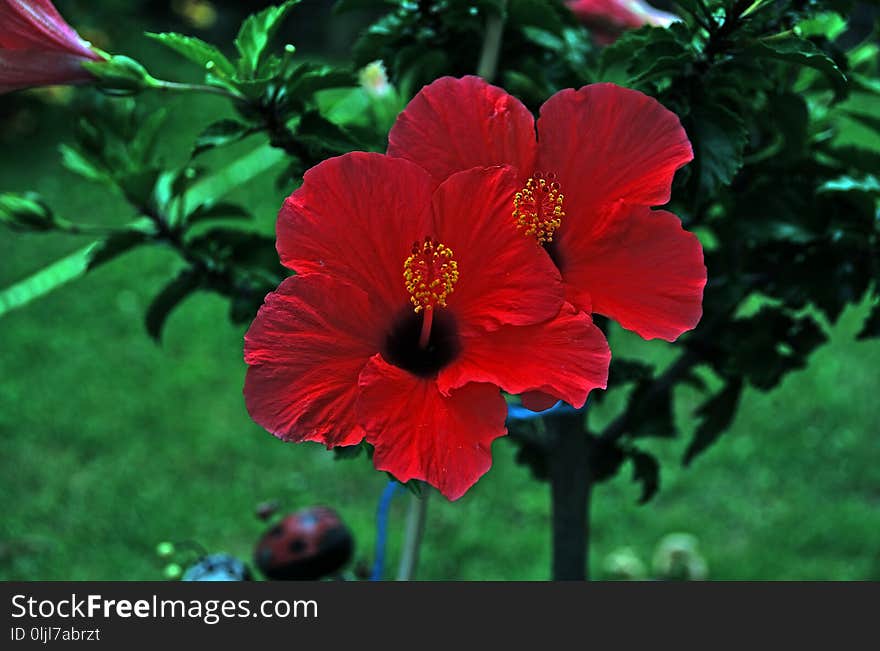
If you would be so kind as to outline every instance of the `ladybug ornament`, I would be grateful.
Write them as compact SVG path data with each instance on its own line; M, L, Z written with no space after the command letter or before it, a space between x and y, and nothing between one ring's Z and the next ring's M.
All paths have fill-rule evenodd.
M255 550L255 562L263 574L270 580L314 580L339 575L342 569L351 559L354 548L353 536L334 509L319 506L307 508L286 516L267 530L259 540Z

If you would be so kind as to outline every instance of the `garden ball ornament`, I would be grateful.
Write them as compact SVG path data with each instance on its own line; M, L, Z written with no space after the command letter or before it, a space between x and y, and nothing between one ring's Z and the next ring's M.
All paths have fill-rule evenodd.
M315 580L338 574L351 559L354 548L354 540L350 531L335 511L327 507L310 507L286 516L266 531L258 542L255 551L255 562L265 577L274 580Z

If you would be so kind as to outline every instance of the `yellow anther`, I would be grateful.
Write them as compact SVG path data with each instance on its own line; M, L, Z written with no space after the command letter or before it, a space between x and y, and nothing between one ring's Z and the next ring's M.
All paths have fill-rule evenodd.
M452 292L459 275L457 263L453 258L453 251L443 244L426 237L423 242L413 243L412 254L405 260L403 273L405 284L416 313L426 310L431 310L436 306L445 307L447 298Z
M551 242L556 231L560 227L565 214L563 207L564 196L560 191L560 185L553 174L545 175L536 172L533 177L529 178L524 188L515 194L514 201L513 218L518 228L522 229L526 235L534 236L540 245Z

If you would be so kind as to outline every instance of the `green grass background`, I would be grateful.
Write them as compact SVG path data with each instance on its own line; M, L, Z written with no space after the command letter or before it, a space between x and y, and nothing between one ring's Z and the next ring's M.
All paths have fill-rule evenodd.
M242 328L228 324L225 302L212 295L196 295L170 317L161 347L147 337L141 319L150 300L181 265L172 252L153 247L134 252L0 320L0 579L161 579L163 565L153 553L158 541L194 540L212 551L228 551L247 559L263 525L252 514L256 503L275 498L291 509L319 503L337 508L356 534L358 558L371 560L375 536L375 507L387 479L364 460L337 461L319 446L282 444L250 421L243 405ZM664 463L660 496L644 507L636 504L639 488L630 481L629 469L595 490L591 565L600 576L603 559L615 549L630 545L647 562L660 537L681 530L697 536L712 579L880 579L880 404L877 394L880 342L854 342L868 305L848 309L805 371L793 373L772 393L746 392L732 430L689 469L679 466L686 439L648 442ZM546 579L549 574L549 491L513 461L514 446L501 439L493 447L495 467L456 504L432 494L420 576L426 579ZM35 107L39 128L22 136L6 131L0 155L0 191L35 189L67 218L92 223L121 224L132 216L124 203L101 187L86 184L60 168L57 141L71 141L70 114L61 107ZM88 242L69 236L0 233L0 286L6 286ZM211 115L222 115L225 105L215 99L175 98L165 145L168 152L181 152ZM284 192L274 187L275 174L266 174L231 196L254 211L260 228L270 233ZM653 358L668 358L670 345L644 342L614 331L612 349ZM407 497L400 497L393 506L389 536L389 568L398 555ZM678 393L677 416L687 431L698 396L688 389ZM590 416L600 423L623 396L613 395Z

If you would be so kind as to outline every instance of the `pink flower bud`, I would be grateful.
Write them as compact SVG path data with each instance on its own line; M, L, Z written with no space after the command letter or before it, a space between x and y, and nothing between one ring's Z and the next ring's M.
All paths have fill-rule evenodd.
M94 78L80 65L86 61L98 61L104 59L65 22L49 0L0 0L0 93L25 88L44 85L81 83Z
M566 4L585 26L589 28L600 44L606 45L614 41L625 31L647 25L666 27L680 19L675 15L656 9L642 0L569 0Z

